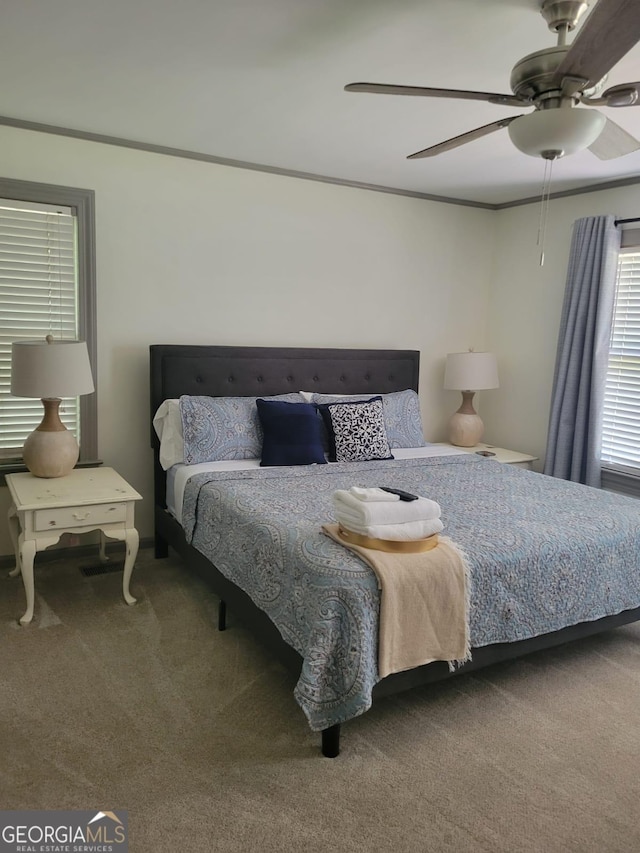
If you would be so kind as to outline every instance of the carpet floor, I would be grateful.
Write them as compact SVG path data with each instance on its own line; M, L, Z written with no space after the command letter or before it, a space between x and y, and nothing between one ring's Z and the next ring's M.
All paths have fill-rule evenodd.
M294 678L257 646L247 629L229 613L226 633L216 630L217 600L204 583L187 572L177 557L156 561L150 551L141 550L131 583L139 603L129 608L122 599L120 571L86 577L80 570L92 561L79 557L36 563L36 613L32 625L22 628L17 621L24 609L22 582L3 571L0 583L0 809L127 809L132 853L300 851L307 853L424 853L626 853L640 849L640 625L634 625L383 700L365 715L343 726L342 753L335 761L321 757L319 735L312 733L292 696Z

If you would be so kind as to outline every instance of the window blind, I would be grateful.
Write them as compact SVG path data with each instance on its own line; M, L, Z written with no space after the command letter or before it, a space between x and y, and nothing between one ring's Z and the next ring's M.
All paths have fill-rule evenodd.
M72 208L0 199L0 304L2 308L2 322L0 326L0 458L19 458L24 440L39 424L44 413L41 401L11 396L10 392L11 372L11 345L13 341L45 338L48 333L57 339L77 339L78 333L77 222ZM79 400L75 398L62 401L60 415L63 422L79 439Z
M640 475L640 247L620 252L618 267L617 291L611 335L609 360L605 390L601 460L605 466Z

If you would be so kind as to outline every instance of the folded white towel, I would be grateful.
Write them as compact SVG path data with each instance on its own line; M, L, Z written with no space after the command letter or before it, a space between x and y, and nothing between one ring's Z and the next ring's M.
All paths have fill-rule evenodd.
M428 520L441 517L441 506L435 501L422 497L412 501L362 501L355 497L346 490L336 490L332 496L335 509L342 515L345 521L350 521L361 526L366 525L391 524Z
M349 524L338 516L337 521L348 530L372 538L399 541L405 541L422 539L443 531L443 522L438 518L427 520L393 524L373 525L357 525Z
M370 488L358 487L352 487L347 491L360 500L366 502L375 502L386 501L396 502L400 500L399 495L394 494L387 492L380 488L374 487Z

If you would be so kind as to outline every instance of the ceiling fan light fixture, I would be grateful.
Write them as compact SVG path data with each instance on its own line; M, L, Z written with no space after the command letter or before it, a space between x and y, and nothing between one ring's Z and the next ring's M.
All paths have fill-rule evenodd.
M572 108L540 110L518 117L509 124L508 130L512 143L522 152L533 157L543 157L550 151L558 152L557 156L565 156L576 153L587 148L596 140L603 130L606 123L606 116L594 110Z

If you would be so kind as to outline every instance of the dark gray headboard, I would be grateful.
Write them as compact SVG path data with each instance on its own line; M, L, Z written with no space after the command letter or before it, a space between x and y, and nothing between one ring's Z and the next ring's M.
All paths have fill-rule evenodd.
M253 396L272 395L302 390L323 393L386 393L407 389L418 390L419 368L419 352L414 350L382 350L175 345L150 345L150 397L151 421L160 404L166 399L178 398L183 395L226 396ZM151 424L151 443L156 453L156 499L164 500L164 473L157 462L158 440Z

